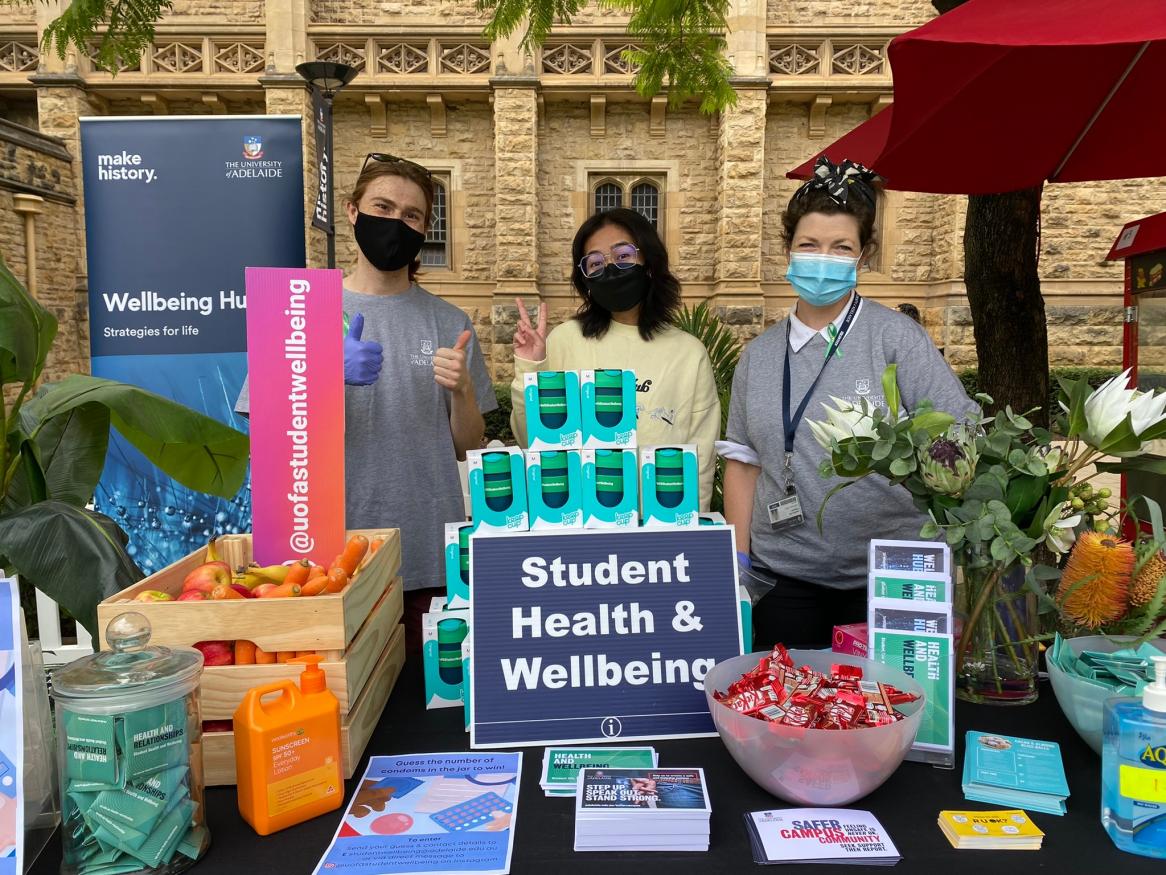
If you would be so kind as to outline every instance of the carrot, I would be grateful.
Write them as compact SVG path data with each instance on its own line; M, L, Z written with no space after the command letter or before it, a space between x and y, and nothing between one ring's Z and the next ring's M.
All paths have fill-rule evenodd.
M262 598L299 597L302 593L302 589L299 584L286 582L264 593L261 597Z
M279 584L271 583L265 583L257 586L252 590L253 597L259 598L266 597L270 593L278 588Z
M257 660L257 647L253 642L244 640L236 640L234 644L234 656L236 665L252 664L256 664Z
M311 563L306 560L302 559L292 565L290 570L285 577L283 583L286 584L292 583L297 584L301 584L307 581L312 568Z
M289 662L296 657L296 651L281 651L276 654L276 661L281 664Z
M384 538L379 537L370 542L370 553L374 554L382 547L385 542Z
M366 536L358 534L352 536L346 544L344 550L334 565L343 568L348 577L352 577L369 547L369 541Z
M236 590L232 588L230 584L220 584L212 589L211 594L211 598L215 600L238 599L246 598Z
M325 592L329 581L327 575L319 575L312 578L303 585L301 589L301 595L306 596L314 596Z
M255 654L255 664L273 664L277 662L276 654L272 652L268 652L256 647Z
M313 564L308 577L309 580L317 576L326 575L327 569L325 566Z
M340 593L348 583L348 577L343 568L334 568L328 572L327 578L328 584L325 590L328 593Z

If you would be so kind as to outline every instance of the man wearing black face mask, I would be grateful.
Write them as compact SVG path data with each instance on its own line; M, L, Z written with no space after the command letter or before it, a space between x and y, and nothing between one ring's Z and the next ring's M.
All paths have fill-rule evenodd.
M394 527L402 530L402 571L406 592L406 632L410 651L419 652L420 617L434 595L441 595L444 523L466 518L456 461L481 445L484 429L482 414L498 406L471 323L463 311L424 290L414 282L432 208L434 188L428 171L413 162L375 153L368 157L346 207L358 249L357 265L344 279L345 433L346 520L348 529Z

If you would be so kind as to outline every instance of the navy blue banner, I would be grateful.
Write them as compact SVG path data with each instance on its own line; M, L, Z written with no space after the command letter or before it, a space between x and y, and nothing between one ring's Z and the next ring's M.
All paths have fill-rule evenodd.
M681 530L604 530L474 537L471 541L471 631L475 655L471 663L471 743L473 747L644 739L716 733L706 703L702 680L714 664L741 653L733 532L728 526Z
M303 170L301 120L297 117L187 117L84 119L80 122L85 203L92 374L143 386L246 431L246 422L232 412L246 373L245 267L301 267L305 264ZM96 498L97 509L118 521L130 536L129 550L140 567L150 574L204 544L212 534L250 530L250 485L229 501L190 492L164 476L115 434Z

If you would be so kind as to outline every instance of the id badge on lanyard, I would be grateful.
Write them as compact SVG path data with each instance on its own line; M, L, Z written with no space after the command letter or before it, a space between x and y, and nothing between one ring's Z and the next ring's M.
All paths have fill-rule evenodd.
M824 371L849 330L858 309L861 299L856 291L841 327L830 343L822 366L799 405L795 413L791 416L790 407L791 382L790 371L789 338L790 325L787 320L787 330L783 379L782 407L785 450L782 474L785 496L767 505L770 526L773 531L787 530L804 524L805 518L794 481L792 462L796 432L805 412L808 403Z

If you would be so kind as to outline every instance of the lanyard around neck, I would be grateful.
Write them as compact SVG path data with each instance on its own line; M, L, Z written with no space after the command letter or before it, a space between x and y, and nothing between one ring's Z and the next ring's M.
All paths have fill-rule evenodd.
M790 353L790 322L787 320L782 400L782 408L785 450L787 463L792 456L796 431L803 417L806 408L827 366L837 351L849 330L858 310L862 298L854 291L853 298L840 328L829 344L823 365L791 418L790 408L791 382Z

